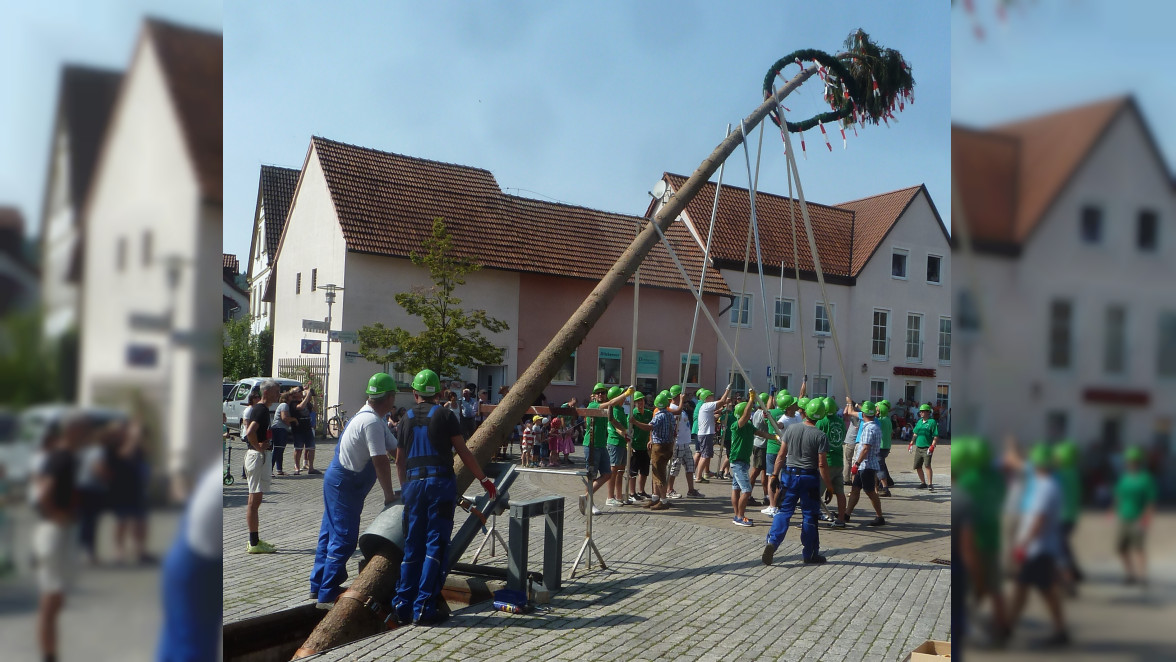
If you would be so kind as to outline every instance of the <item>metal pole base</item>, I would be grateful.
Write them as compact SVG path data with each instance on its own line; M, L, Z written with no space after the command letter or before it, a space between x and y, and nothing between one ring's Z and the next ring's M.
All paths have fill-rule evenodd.
M579 565L587 551L591 550L587 559L586 568L591 569L592 565L592 553L595 553L601 569L608 569L599 550L592 539L592 522L594 505L591 472L589 471L589 475L585 476L584 480L586 488L587 500L586 516L587 522L585 540L580 549L569 575L569 579L574 578Z
M491 515L491 524L483 538L473 557L471 563L476 564L480 555L488 542L490 543L489 557L496 556L495 545L495 540L503 546L504 550L508 549L507 544L503 537L496 530L496 515Z

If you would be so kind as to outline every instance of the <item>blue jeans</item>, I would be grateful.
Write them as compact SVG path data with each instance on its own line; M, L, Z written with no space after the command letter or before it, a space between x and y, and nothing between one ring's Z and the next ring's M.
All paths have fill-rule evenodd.
M818 520L820 508L818 499L821 480L819 476L800 473L786 468L783 473L782 484L787 490L778 512L773 518L771 527L767 536L767 544L777 548L783 540L799 501L802 513L801 540L803 547L803 559L808 560L817 554L819 546Z
M452 532L457 493L455 477L451 474L409 480L403 490L405 529L405 548L396 595L391 604L402 622L430 619L436 615L436 600L442 589L448 569L448 549Z
M744 462L732 461L730 465L732 476L732 485L733 491L737 491L745 493L750 493L753 488L750 481L749 474L750 467L748 462Z

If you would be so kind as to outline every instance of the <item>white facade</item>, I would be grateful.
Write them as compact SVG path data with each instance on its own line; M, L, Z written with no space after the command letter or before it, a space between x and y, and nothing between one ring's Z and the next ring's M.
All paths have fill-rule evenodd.
M1120 444L1150 444L1152 440L1169 434L1176 410L1176 375L1159 374L1160 316L1176 316L1176 299L1171 286L1176 280L1176 205L1165 165L1152 157L1153 147L1136 113L1120 112L1028 237L1018 258L977 254L973 281L957 280L957 284L979 292L984 323L984 346L973 351L967 374L977 388L968 391L970 418L974 416L980 432L996 439L1011 432L1024 442L1047 438L1051 416L1063 426L1057 432L1085 445L1118 436ZM1068 302L1072 314L1066 328L1072 344L1065 365L1051 366L1051 309L1055 302ZM1158 244L1153 252L1137 247L1137 218L1142 210L1154 211L1159 217ZM1101 404L1085 397L1088 390L1147 393L1147 404ZM1102 209L1101 240L1086 243L1082 235L1082 209L1088 205ZM1122 345L1116 342L1108 321L1110 307L1121 307L1125 321ZM1123 348L1122 370L1107 355L1118 347ZM1017 412L1017 416L1001 416L999 412Z
M218 420L208 414L213 404L200 394L211 394L220 378L219 344L221 319L216 288L222 264L220 202L205 202L160 62L151 41L149 29L139 41L107 133L88 201L82 300L79 398L82 404L109 403L114 396L122 406L154 409L163 437L167 468L174 474L197 471L215 457L215 445L206 442L218 434ZM132 314L164 321L163 328L139 329L130 327ZM170 282L168 264L173 264L177 278ZM170 339L166 322L169 317L175 341Z
M41 298L43 309L43 334L46 339L57 338L77 325L79 290L77 283L70 282L68 277L78 237L74 211L85 202L72 200L69 161L69 138L64 122L58 122L55 128L51 158L50 185L46 198L41 241L42 250L41 259Z
M256 334L271 326L274 303L262 301L271 271L268 253L266 249L266 220L263 196L259 188L257 208L258 212L253 229L252 248L246 273L249 273L249 312L253 319L251 331Z

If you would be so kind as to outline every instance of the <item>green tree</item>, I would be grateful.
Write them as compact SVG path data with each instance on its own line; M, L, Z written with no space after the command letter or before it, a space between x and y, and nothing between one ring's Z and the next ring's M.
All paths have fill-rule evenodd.
M0 404L18 409L34 404L59 400L61 396L56 369L57 360L41 336L41 316L34 311L22 311L9 314L0 319L0 373L4 378L4 388L0 390Z
M258 369L256 342L251 332L251 316L242 316L224 322L224 340L222 358L224 377L233 381L247 377L259 376Z
M434 218L431 237L423 244L424 254L412 252L410 258L414 265L427 269L434 284L430 287L414 287L411 291L398 293L394 299L409 315L421 318L426 330L415 334L399 327L389 329L381 323L365 326L357 331L361 355L374 363L391 364L396 371L412 374L428 367L444 377L458 376L459 368L501 364L503 351L484 336L482 330L496 334L510 328L506 322L489 316L484 309L465 310L461 306L462 300L452 295L455 288L466 283L467 275L480 269L480 265L452 253L452 241L442 218Z

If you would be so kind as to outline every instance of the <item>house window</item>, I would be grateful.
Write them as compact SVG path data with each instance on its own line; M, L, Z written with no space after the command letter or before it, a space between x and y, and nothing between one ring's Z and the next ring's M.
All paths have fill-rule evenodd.
M791 373L783 374L779 374L777 373L773 375L773 382L777 389L784 390L790 390L790 381Z
M828 311L824 302L817 302L815 305L814 328L814 335L830 335L831 325L830 317L835 314L835 304L829 304Z
M888 328L889 310L874 309L873 313L871 351L872 357L876 360L887 360L889 347L888 344Z
M576 382L576 360L577 352L573 351L569 357L552 378L552 384L574 385Z
M892 253L892 277L898 279L907 279L908 275L908 262L909 252L904 249L894 249Z
M824 375L816 375L813 379L813 385L811 397L824 397L829 395L830 376Z
M941 274L942 256L928 255L927 262L927 282L931 284L941 284Z
M1137 246L1141 251L1154 252L1157 250L1158 242L1158 214L1151 210L1145 210L1140 212L1137 223Z
M730 326L735 326L750 327L750 318L751 296L748 294L735 294L735 304L731 307L730 318Z
M776 331L793 331L793 319L794 301L791 299L785 299L775 298L774 327Z
M317 268L313 268L311 274L311 291L313 292L317 290Z
M887 380L883 379L871 379L870 384L870 400L876 402L886 398L886 390Z
M119 237L116 244L116 267L119 272L125 272L127 255L127 242L125 237Z
M688 372L686 369L686 364L687 357L686 353L680 353L680 359L677 376L686 373L686 379L683 386L694 385L700 385L701 354L695 353L690 355L690 366Z
M149 230L144 232L142 240L142 262L145 267L150 265L152 261L152 235Z
M951 340L952 326L950 317L939 317L939 323L938 346L938 359L941 364L950 364L951 358Z
M1047 411L1046 420L1046 437L1047 441L1057 441L1063 439L1067 436L1067 429L1068 417L1066 412L1061 410Z
M731 386L731 393L737 400L745 398L747 393L747 385L741 373L735 370L730 370L728 382Z
M1048 354L1049 366L1053 368L1068 368L1070 364L1072 338L1071 333L1071 323L1073 312L1071 301L1058 299L1051 302L1050 308L1049 337L1049 350Z
M621 379L621 368L622 350L619 348L599 347L598 350L598 376L597 381L606 384L619 384Z
M939 408L942 412L946 412L950 407L950 386L947 384L938 384L937 387L936 394L935 407Z
M1085 206L1081 212L1081 237L1083 242L1087 244L1096 244L1101 241L1102 231L1102 210L1094 206Z
M1103 418L1101 429L1102 432L1101 437L1102 442L1112 448L1119 447L1122 437L1123 419L1121 415L1108 415Z
M1164 312L1159 315L1158 344L1157 371L1160 376L1169 377L1176 377L1176 312Z
M656 350L638 350L637 354L636 377L636 386L642 393L654 394L658 393L658 385L660 370L660 362L661 352Z
M916 363L922 363L922 327L923 315L916 313L908 313L906 332L906 340L905 357L907 362Z
M296 275L295 293L300 295L301 289L301 274L299 271Z
M1104 343L1104 371L1115 374L1122 373L1125 369L1126 335L1126 311L1124 307L1119 305L1111 305L1106 308Z

